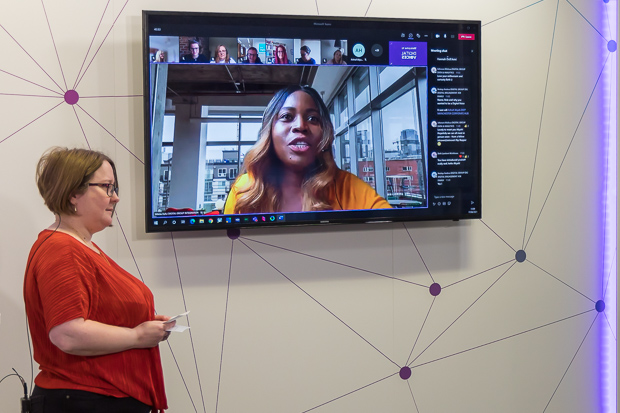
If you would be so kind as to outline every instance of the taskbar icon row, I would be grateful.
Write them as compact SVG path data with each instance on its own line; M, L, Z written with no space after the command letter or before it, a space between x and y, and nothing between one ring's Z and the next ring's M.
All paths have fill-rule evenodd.
M228 225L232 224L243 225L249 225L263 223L270 223L283 222L287 219L284 214L274 214L272 215L252 215L230 216L216 216L184 218L174 217L169 217L165 219L153 219L153 225L162 227L165 226L183 226L206 225Z

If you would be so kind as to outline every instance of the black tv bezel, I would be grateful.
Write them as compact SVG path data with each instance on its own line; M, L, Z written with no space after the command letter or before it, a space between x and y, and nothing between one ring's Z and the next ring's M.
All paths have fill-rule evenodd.
M442 221L457 221L463 219L480 219L482 215L482 81L481 20L452 20L434 19L380 18L295 15L199 12L142 10L142 31L143 89L145 160L145 228L147 233L178 231L192 231L290 226L399 222ZM187 226L159 226L153 224L151 168L150 73L149 48L149 19L159 17L171 18L193 22L216 17L225 21L240 21L251 19L255 22L260 19L264 28L269 22L297 21L304 22L339 23L337 30L345 30L353 24L362 25L367 30L375 28L384 30L387 23L391 24L395 30L405 30L411 26L446 24L457 26L466 27L468 33L474 34L478 52L477 59L477 74L472 75L477 78L478 89L474 91L477 102L477 117L478 127L477 144L475 172L477 176L476 211L472 213L449 213L439 214L430 211L430 205L425 208L406 208L362 210L293 212L297 215L303 215L305 219L297 219L293 221L241 222L234 222L234 218L250 216L276 216L281 213L202 215L178 215L176 219L186 219L233 218L231 223L224 222L214 225L197 223ZM175 217L165 217L171 219Z

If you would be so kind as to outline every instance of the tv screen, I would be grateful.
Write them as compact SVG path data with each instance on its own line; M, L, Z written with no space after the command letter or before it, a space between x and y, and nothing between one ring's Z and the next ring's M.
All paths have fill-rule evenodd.
M146 232L341 223L434 220L455 220L481 217L481 46L479 21L453 21L144 11L143 20Z

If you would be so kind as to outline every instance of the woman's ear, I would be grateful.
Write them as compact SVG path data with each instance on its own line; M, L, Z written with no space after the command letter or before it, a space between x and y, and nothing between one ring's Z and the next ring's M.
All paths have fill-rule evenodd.
M72 195L70 198L70 202L73 207L74 211L77 212L77 207L79 199L84 195L80 193L79 193Z

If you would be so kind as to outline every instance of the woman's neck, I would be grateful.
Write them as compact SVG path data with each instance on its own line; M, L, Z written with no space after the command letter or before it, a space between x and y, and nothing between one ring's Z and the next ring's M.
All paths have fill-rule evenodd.
M281 201L280 207L282 211L303 211L303 192L302 185L304 181L305 174L294 171L286 171L282 176L280 181Z
M91 241L92 235L85 226L81 224L79 220L72 216L66 215L61 216L56 216L56 220L54 224L48 228L52 229L52 230L56 228L61 231L73 236L88 246L92 245Z
M285 170L282 175L280 183L280 186L284 188L301 188L304 180L305 175L303 172L299 172L295 171Z

